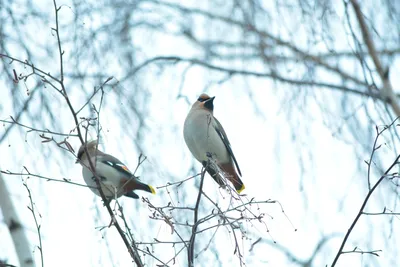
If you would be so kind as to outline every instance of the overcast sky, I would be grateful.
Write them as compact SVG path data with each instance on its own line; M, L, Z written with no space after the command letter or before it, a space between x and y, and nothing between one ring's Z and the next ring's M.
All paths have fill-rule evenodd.
M142 181L157 187L183 180L201 171L201 166L188 151L183 138L183 123L192 103L204 92L215 97L214 114L224 126L241 169L246 187L240 200L232 200L235 205L253 199L260 201L271 199L277 203L251 205L252 212L265 214L262 221L243 221L241 228L246 235L238 231L240 249L246 266L299 266L310 258L321 240L328 239L313 258L312 266L323 266L331 264L347 231L357 214L368 192L368 167L376 131L375 125L389 125L395 117L391 107L372 97L316 86L293 85L264 76L233 74L186 61L150 64L133 73L136 67L147 60L159 56L177 56L188 59L197 59L215 66L262 73L273 73L301 81L312 79L369 92L365 87L352 81L345 81L325 68L300 57L280 63L251 57L252 49L223 44L219 47L204 41L217 40L221 43L252 43L265 45L266 55L293 57L292 51L272 41L263 43L254 35L223 20L211 20L209 16L182 12L156 1L102 3L77 1L58 1L61 39L64 52L65 84L73 107L78 110L87 102L93 90L109 77L114 77L105 87L100 116L100 149L118 158L133 171L136 167L141 152L148 158L136 171ZM44 266L132 266L132 260L115 228L108 228L110 217L99 198L87 188L33 177L2 175L30 239L37 266L41 264L38 246L38 236L32 214L27 207L29 200L24 181L31 191L40 223L43 246ZM201 9L223 17L251 23L313 55L357 51L352 33L362 39L352 8L348 10L352 28L347 23L346 9L343 3L327 4L325 16L320 5L275 2L259 3L253 17L245 19L239 10L251 10L248 3L239 4L216 2L176 1L181 6ZM53 2L43 0L32 3L22 0L5 4L5 9L0 8L2 29L6 34L0 52L22 60L27 59L37 67L58 77L60 72L57 41L51 28L55 26ZM2 65L0 72L0 119L6 120L17 115L26 101L32 98L28 108L20 118L20 122L33 127L67 133L74 128L74 121L64 98L35 75L17 84L12 84L12 71L26 75L31 70L16 62ZM20 127L14 126L0 144L2 171L24 172L24 166L33 173L56 179L66 178L84 185L80 164L75 164L76 156L59 148L52 142L43 144L38 132L28 132ZM378 256L356 253L341 255L337 266L397 266L400 262L398 251L399 222L397 216L369 216L363 215L351 234L344 250L381 251ZM171 241L180 240L165 221L151 219L153 212L144 201L127 198L119 198L136 242ZM214 229L198 234L196 246L196 266L241 266L235 251L235 241L228 227L220 227L214 236ZM158 188L156 196L139 191L140 197L146 197L157 207L169 204L185 207L195 205L200 181L198 176L179 187ZM396 19L387 20L387 5L377 5L375 14L370 4L363 1L366 16L374 28L377 50L398 49L396 30L388 26L396 23ZM372 165L370 180L373 185L395 159L398 140L394 130L386 132L377 142L382 145ZM398 201L397 180L385 179L372 195L366 208L367 212L381 212L385 207L396 213ZM365 78L369 66L374 66L369 58L364 59L369 65L360 68L358 58L350 56L326 62L355 77L380 87L376 72ZM232 204L231 196L206 174L203 191L225 210ZM0 223L0 259L7 259L8 264L19 265L6 224ZM158 258L168 262L182 248L183 244L147 245ZM398 84L398 53L382 57L383 64L390 66L390 83ZM170 214L178 222L193 221L193 212L176 210ZM214 207L203 197L200 212L201 216L209 215ZM188 266L185 249L176 259L175 266ZM96 115L88 104L77 117L92 117ZM76 152L81 144L76 136L68 139ZM149 267L160 263L147 255L143 260ZM102 95L98 94L89 101L99 108ZM187 238L191 229L176 225L177 229ZM96 130L92 127L87 135L90 140L97 138ZM5 123L0 130L0 138L12 124ZM216 51L222 55L238 56L232 60L210 53ZM259 242L251 250L251 245L260 238ZM55 136L56 141L62 141L63 137Z

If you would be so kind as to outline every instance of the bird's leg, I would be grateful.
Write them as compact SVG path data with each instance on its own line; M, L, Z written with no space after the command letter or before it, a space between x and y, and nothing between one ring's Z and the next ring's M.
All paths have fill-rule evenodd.
M113 187L114 191L114 199L117 199L118 195L118 189L115 187Z
M106 201L104 202L104 206L109 205L111 203L112 199L113 198L106 198Z
M114 188L114 199L116 200L114 206L114 210L113 208L114 212L114 216L116 215L116 211L117 201L118 195L118 191L116 187L112 187Z
M202 164L205 169L206 167L206 170L209 174L220 186L224 187L225 185L225 184L219 173L217 168L211 163L213 162L207 161L202 161Z

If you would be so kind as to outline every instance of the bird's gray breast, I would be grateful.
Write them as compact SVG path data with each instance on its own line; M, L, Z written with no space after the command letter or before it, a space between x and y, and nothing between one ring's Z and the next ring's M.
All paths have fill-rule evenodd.
M224 162L229 161L229 156L225 146L221 139L218 135L215 129L215 123L212 114L201 109L199 110L192 110L188 115L185 121L184 128L184 138L187 145L189 149L196 159L201 162L207 159L207 154L210 154L219 161Z

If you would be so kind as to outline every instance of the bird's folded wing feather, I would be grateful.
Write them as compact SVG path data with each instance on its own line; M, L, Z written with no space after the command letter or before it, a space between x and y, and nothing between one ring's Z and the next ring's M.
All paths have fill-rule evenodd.
M124 174L124 175L128 175L129 177L133 175L127 167L121 161L114 157L110 155L106 154L106 155L99 156L97 160L104 164L108 165L112 167L116 170Z
M216 131L220 137L228 151L229 154L233 160L238 171L241 177L242 175L239 166L233 152L228 138L222 126L218 120L214 117L216 124L214 127Z

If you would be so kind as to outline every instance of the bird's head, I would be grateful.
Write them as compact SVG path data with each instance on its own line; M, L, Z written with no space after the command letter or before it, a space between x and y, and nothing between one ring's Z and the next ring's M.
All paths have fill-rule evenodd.
M81 161L85 160L87 157L85 149L86 146L86 148L90 155L91 154L95 154L93 153L97 150L96 149L98 143L98 139L87 142L80 147L78 152L77 157L76 163L78 163Z
M212 112L213 112L214 107L213 102L215 98L215 95L214 97L210 97L210 96L204 93L202 94L201 94L197 100L193 105L193 107L203 108L208 110Z

